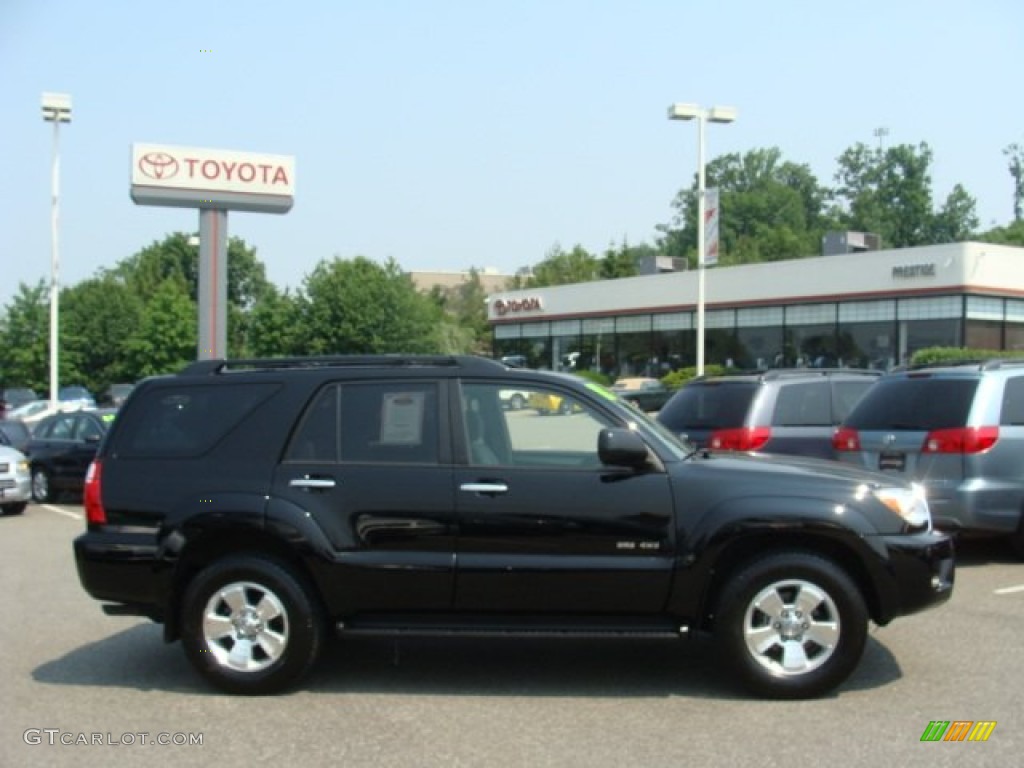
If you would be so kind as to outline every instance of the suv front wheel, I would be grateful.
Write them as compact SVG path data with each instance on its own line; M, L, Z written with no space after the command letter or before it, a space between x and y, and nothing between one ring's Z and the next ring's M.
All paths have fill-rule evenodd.
M193 666L211 683L229 693L261 695L278 692L295 684L311 667L318 657L323 641L323 620L317 604L301 580L283 563L260 556L234 556L214 563L194 577L183 599L182 639L186 654Z
M726 663L735 669L742 683L753 692L770 698L789 699L818 696L842 682L852 671L862 655L866 640L868 615L862 596L847 574L830 561L806 553L790 552L771 555L751 563L737 573L722 592L716 626L720 647L727 656Z

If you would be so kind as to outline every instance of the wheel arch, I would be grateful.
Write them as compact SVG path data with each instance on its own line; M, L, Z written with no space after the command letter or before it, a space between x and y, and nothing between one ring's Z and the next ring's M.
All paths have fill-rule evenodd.
M325 616L327 615L320 592L307 562L300 552L291 544L263 529L232 530L220 529L208 532L193 541L182 550L175 569L164 617L164 640L171 642L180 639L182 602L190 583L203 569L222 559L250 556L267 558L286 568L305 585L311 597Z
M727 586L736 575L751 562L783 553L796 553L823 558L834 564L849 576L860 592L872 620L881 624L887 621L888 609L884 606L881 594L864 561L864 556L846 543L829 536L801 531L789 531L781 533L777 530L753 532L736 538L723 546L717 553L708 575L699 610L698 626L702 631L714 630L718 602Z

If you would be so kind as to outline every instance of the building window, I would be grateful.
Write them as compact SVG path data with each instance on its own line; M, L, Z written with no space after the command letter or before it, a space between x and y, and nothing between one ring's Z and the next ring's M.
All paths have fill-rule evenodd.
M841 322L839 328L837 352L840 366L884 370L891 368L896 363L896 323L892 320L880 322Z

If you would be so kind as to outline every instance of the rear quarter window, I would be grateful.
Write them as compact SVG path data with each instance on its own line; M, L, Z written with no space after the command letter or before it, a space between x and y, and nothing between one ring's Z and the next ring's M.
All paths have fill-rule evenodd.
M279 385L269 383L217 386L207 385L151 388L133 399L132 406L119 416L111 452L122 458L167 457L195 457L207 452L252 411L276 391Z
M1002 425L1011 426L1024 426L1024 377L1015 377L1007 380L1005 384L1000 421Z
M900 430L925 431L962 427L966 424L978 383L978 379L960 378L937 378L925 376L920 378L898 378L878 381L858 403L846 421L846 426L861 430Z

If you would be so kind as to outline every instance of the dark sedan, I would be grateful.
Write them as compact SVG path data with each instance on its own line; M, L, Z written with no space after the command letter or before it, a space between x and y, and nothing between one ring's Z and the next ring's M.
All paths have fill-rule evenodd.
M675 392L668 389L657 379L640 377L618 379L611 389L622 398L644 411L649 412L655 412L660 410Z
M101 440L116 415L116 409L97 409L54 414L42 420L36 427L26 449L30 465L33 500L42 503L52 501L61 493L81 494L86 473Z

